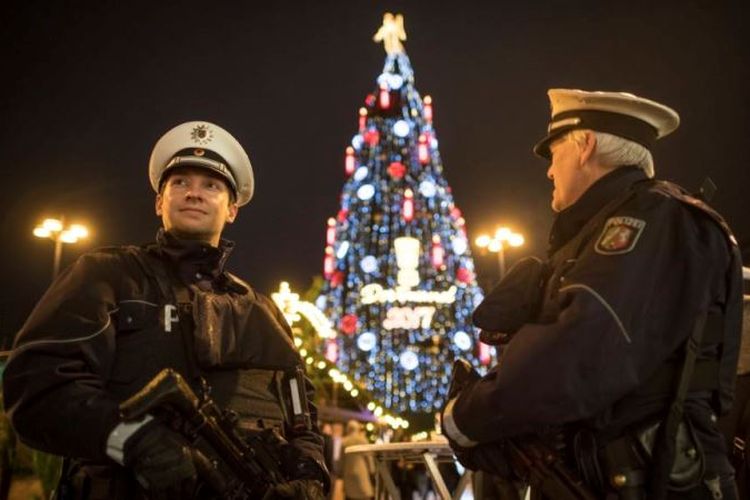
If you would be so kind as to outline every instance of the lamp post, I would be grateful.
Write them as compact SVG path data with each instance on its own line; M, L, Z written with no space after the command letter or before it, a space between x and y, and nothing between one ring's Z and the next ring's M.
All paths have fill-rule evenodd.
M49 238L54 242L53 273L53 280L59 274L62 251L62 245L66 243L70 244L88 236L88 229L84 226L80 224L75 224L65 227L65 220L62 216L60 219L46 219L39 225L34 228L33 232L34 236L41 238Z
M513 232L510 228L505 227L498 228L493 236L483 234L478 237L475 242L477 246L490 252L497 253L499 274L499 278L501 281L505 273L505 246L517 247L522 246L525 240L522 234Z

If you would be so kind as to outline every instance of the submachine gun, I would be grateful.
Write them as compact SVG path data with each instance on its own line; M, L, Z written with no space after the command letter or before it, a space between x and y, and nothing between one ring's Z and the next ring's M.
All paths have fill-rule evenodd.
M193 456L199 474L211 491L208 495L218 498L232 500L245 500L262 498L269 488L286 481L281 469L280 447L287 443L274 429L265 429L254 431L239 431L235 414L230 411L223 411L208 397L198 398L182 376L172 369L164 369L158 374L142 389L120 405L120 411L124 420L128 421L140 419L147 414L158 415L185 437L194 449ZM200 497L204 499L204 491Z
M550 447L538 437L533 435L524 435L523 437L504 440L504 452L514 474L523 482L531 486L531 499L578 500L596 500L596 496L589 490L577 476L566 467L556 450ZM455 397L470 384L481 378L467 360L459 358L454 363L451 383L449 390L449 400Z

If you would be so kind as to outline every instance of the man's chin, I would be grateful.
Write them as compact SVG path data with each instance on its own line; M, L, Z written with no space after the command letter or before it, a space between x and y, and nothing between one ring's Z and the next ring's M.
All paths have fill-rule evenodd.
M213 233L198 228L184 227L172 227L168 231L179 239L211 242L213 238Z

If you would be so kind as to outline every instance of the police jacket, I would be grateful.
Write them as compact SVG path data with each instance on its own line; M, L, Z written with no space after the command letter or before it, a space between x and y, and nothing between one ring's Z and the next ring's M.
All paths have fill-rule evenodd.
M105 451L108 435L119 422L118 404L136 392L163 368L174 368L201 394L203 378L211 389L211 398L220 406L237 411L241 426L277 426L298 452L298 462L312 464L323 472L322 439L314 422L311 430L294 431L289 424L280 382L286 370L299 366L301 361L295 349L288 326L275 304L223 269L233 244L223 240L219 249L203 243L181 241L160 230L156 244L102 249L85 255L59 276L41 299L19 333L3 377L5 404L13 425L21 439L35 448L108 468L119 477L130 474L107 457ZM308 383L309 401L313 387ZM312 407L313 422L318 421Z
M586 425L611 439L636 422L664 415L678 371L667 368L683 359L682 350L699 316L710 315L714 332L705 339L698 364L714 371L704 387L691 387L684 407L708 456L714 456L712 467L718 472L727 467L723 442L715 424L716 413L726 411L731 403L740 332L741 308L741 269L735 240L718 214L673 184L649 179L636 167L619 167L591 186L574 205L559 213L551 232L547 279L539 317L523 325L502 350L498 364L454 402L450 411L456 440L463 446L494 441L528 432L543 432L553 426L575 423Z

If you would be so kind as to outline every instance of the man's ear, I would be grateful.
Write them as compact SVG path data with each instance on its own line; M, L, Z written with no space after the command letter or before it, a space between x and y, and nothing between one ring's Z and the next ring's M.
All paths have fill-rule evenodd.
M234 202L230 202L228 209L228 214L226 222L231 224L232 223L233 223L236 218L238 214L238 204Z
M580 152L580 164L582 165L589 161L592 157L596 149L597 140L595 134L591 131L586 130L585 132L585 142L579 144Z
M160 193L157 193L155 200L155 212L157 216L161 216L162 214L162 205L163 199Z

